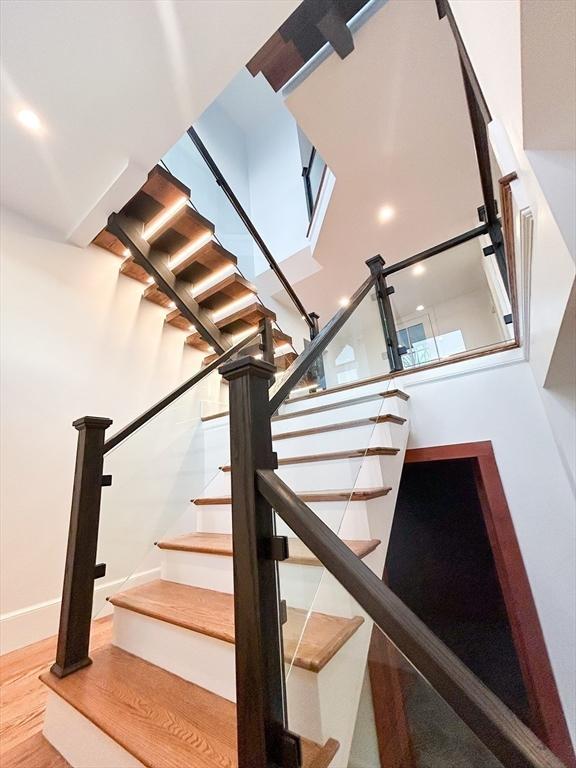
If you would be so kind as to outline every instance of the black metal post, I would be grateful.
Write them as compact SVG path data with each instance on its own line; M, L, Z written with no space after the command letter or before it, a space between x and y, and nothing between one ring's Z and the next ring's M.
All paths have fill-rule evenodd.
M260 325L261 337L260 349L262 353L262 358L264 361L273 365L275 356L274 351L273 328L271 318L267 317L262 320Z
M275 469L278 461L273 451L269 407L269 383L275 372L275 366L248 356L225 364L219 371L230 384L230 424L234 587L238 768L271 768L275 766L296 767L300 765L300 741L286 730L285 686L277 564L273 557L276 542L273 509L256 488L256 470L262 468Z
M365 261L375 279L375 284L378 304L383 328L386 341L387 353L391 371L399 371L403 370L403 366L399 348L397 333L390 298L390 290L388 286L383 272L383 268L385 263L381 255L377 255Z
M94 587L94 579L102 573L102 568L96 571L96 560L101 494L103 479L103 448L106 428L112 424L111 419L87 416L73 422L73 426L78 430L78 439L69 531L58 639L56 661L51 670L57 677L63 677L90 664L89 645Z
M314 364L314 374L318 383L319 388L324 389L326 388L326 379L324 365L322 355L320 355L316 360ZM319 314L313 312L308 315L312 323L310 330L310 340L312 341L319 335Z

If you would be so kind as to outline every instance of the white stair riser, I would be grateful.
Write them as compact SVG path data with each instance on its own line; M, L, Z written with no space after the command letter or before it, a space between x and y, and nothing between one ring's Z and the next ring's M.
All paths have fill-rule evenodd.
M384 393L391 389L395 389L399 388L397 382L388 380L383 380L336 392L330 392L312 397L284 403L281 408L282 412L294 412L318 406L326 405L339 402L344 402L361 397L366 395ZM399 398L388 398L390 400Z
M350 502L346 501L307 503L311 510L329 527L335 532L339 531L345 513L348 507L357 519L366 519L366 503L382 502L386 497L381 497L370 502L356 501ZM231 533L232 528L231 505L207 505L197 507L198 530L203 532L222 533ZM291 535L290 531L284 522L277 515L276 519L277 531L279 535Z
M114 608L114 645L147 661L230 700L235 702L235 665L233 644L205 635L119 607Z
M309 455L333 451L336 446L344 445L348 450L361 450L369 446L394 447L394 440L395 432L393 428L399 426L384 423L378 424L373 423L363 426L333 431L316 433L309 435L274 441L274 449L280 458L301 455Z
M48 698L43 733L45 737L73 768L134 768L146 768L143 764L58 695L50 690Z
M228 556L217 556L198 553L163 550L162 579L191 586L233 594L233 559ZM309 609L321 579L324 567L319 566L288 563L279 563L279 573L281 597L286 600L288 605L296 608Z
M277 473L282 480L295 492L328 490L335 491L355 488L365 488L380 487L387 473L384 467L384 475L381 470L381 461L385 462L390 456L369 456L357 458L307 462L282 465L278 468ZM222 472L215 479L209 489L210 495L223 496L229 496L231 492L230 472Z
M296 412L289 418L282 419L272 422L272 429L273 435L308 428L337 424L363 418L374 418L380 414L389 413L400 416L400 404L396 398L390 399L379 398L369 401L321 411L301 416Z

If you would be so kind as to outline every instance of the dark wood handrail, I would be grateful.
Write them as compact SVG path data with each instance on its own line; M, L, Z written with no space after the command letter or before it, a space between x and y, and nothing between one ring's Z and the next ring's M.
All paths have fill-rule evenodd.
M320 356L323 351L354 312L360 303L374 285L376 279L375 275L370 275L352 296L348 305L337 312L311 343L286 370L284 375L274 386L270 392L270 416L276 411L293 388L311 366Z
M257 488L298 538L303 542L367 613L390 640L451 707L457 715L504 765L513 768L564 768L563 764L404 604L322 521L271 469L258 469L256 473Z
M382 273L386 277L416 264L422 261L461 245L482 235L488 234L488 224L483 224L471 230L470 230L403 260L395 263L383 268Z
M252 334L248 335L227 350L215 360L199 371L193 376L152 406L105 442L103 451L104 455L123 441L169 405L207 376L216 370L260 334L262 329L260 327Z
M217 183L222 189L247 229L257 244L268 263L301 315L312 331L313 322L301 301L257 230L243 207L231 188L195 129L191 126L187 132L189 137L196 147L202 158L212 173Z

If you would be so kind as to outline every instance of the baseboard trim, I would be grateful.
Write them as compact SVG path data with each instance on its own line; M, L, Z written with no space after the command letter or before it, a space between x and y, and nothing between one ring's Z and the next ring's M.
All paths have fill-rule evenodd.
M5 654L56 634L58 630L61 597L41 602L12 611L0 614L0 653ZM96 613L94 618L104 616L113 612L105 598L120 588L136 586L150 580L160 578L160 566L152 569L135 573L131 576L118 579L101 584L97 584L95 588L94 603Z

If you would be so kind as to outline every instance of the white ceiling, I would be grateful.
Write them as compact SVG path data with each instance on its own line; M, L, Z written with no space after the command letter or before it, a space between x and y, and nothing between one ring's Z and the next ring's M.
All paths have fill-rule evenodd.
M476 209L482 202L475 153L456 50L447 22L438 20L434 0L389 0L355 35L355 51L343 61L333 54L287 97L286 104L336 176L336 184L313 257L323 268L294 286L309 311L317 311L325 323L337 309L340 297L349 296L368 274L364 261L379 252L388 264L400 260L478 225ZM396 217L383 225L378 219L378 211L382 205L394 206Z
M2 204L54 229L56 237L70 237L77 242L86 242L102 227L108 214L123 204L139 188L149 170L162 157L298 4L298 0L119 0L4 0L1 5L1 188ZM41 137L28 134L14 117L22 107L37 111L46 128Z

